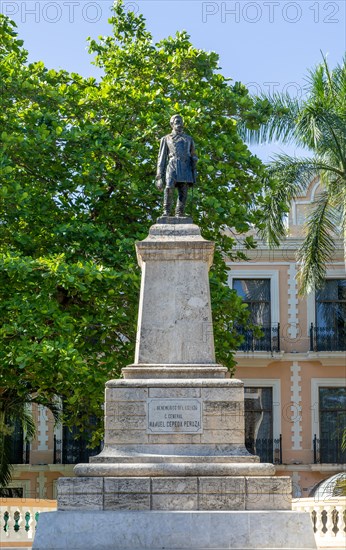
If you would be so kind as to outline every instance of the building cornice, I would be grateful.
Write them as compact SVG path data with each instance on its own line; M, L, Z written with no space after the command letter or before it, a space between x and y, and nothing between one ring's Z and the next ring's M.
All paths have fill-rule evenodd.
M311 351L303 353L289 353L281 352L277 353L257 352L236 352L235 359L237 363L237 367L267 367L277 362L285 362L289 363L296 362L317 362L323 366L340 366L346 368L346 351L340 352L309 352Z

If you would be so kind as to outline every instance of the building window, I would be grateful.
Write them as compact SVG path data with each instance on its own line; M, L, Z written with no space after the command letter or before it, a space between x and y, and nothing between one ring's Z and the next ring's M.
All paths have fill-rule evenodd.
M277 440L273 438L273 388L269 387L244 387L245 407L245 442L247 450L251 453L260 456L261 462L273 462L277 463L281 462L280 438Z
M239 328L239 332L243 337L243 342L239 349L242 351L279 351L279 325L272 326L271 317L271 283L270 279L243 279L233 278L233 288L247 305L250 311L249 323L261 329L261 334L251 329Z
M16 420L12 427L13 430L10 436L5 437L5 444L9 451L9 460L11 464L28 464L30 457L30 443L27 441L25 441L23 429L20 422Z
M66 426L62 426L62 439L59 439L54 435L54 463L75 464L82 462L89 462L89 457L99 454L101 450L101 444L94 448L89 448L93 430L97 423L96 417L90 417L90 421L88 429L82 432L78 428L74 427L70 428Z
M24 489L21 487L9 487L3 488L4 487L0 488L0 498L23 498L24 496Z
M270 326L271 322L271 309L270 304L271 300L270 291L270 279L233 279L233 288L248 306L250 313L250 322L255 325L266 326Z
M346 452L342 450L342 441L343 431L346 425L346 387L319 387L319 417L320 435L318 443L319 459L318 461L322 463L337 463L342 464L346 462Z
M311 326L311 351L342 351L346 350L346 279L330 279L325 281L325 285L316 293L315 326Z

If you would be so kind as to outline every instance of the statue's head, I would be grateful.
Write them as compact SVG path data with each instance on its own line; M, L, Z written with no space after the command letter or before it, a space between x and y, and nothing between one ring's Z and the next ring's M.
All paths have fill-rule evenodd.
M176 114L172 116L170 120L170 124L172 128L173 131L178 133L182 132L184 123L183 120L182 116L178 114Z

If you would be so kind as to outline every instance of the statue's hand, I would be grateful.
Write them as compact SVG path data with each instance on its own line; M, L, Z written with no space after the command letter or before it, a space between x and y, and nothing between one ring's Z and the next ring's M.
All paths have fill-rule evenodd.
M159 176L157 176L155 180L155 184L156 186L159 191L163 191L164 185L164 183L161 177Z

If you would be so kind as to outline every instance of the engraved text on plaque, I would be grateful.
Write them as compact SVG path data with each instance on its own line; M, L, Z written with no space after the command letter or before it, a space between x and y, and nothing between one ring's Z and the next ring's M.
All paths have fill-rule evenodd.
M202 433L202 406L201 399L195 398L172 398L164 399L155 398L147 400L148 411L147 418L148 422L147 429L147 433Z

